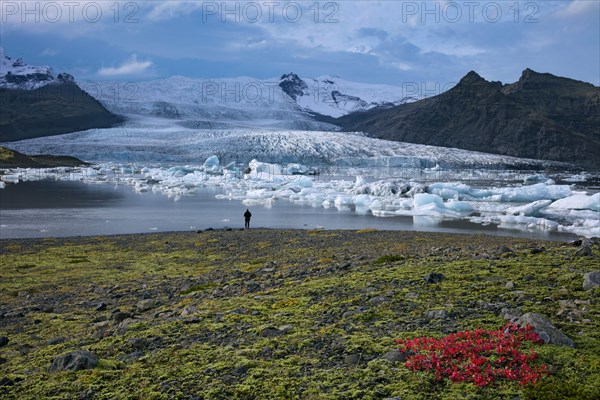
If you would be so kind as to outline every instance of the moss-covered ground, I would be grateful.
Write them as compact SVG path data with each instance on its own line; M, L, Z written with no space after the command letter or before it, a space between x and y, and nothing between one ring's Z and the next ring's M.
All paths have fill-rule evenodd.
M249 230L54 239L0 241L0 336L6 336L10 343L0 348L0 399L15 399L518 399L600 399L600 331L598 289L583 290L583 273L599 269L600 250L595 243L592 256L575 256L577 248L568 243L497 237L406 232ZM431 375L412 372L385 354L398 348L393 340L424 335L436 336L477 327L496 329L504 325L506 309L541 313L575 341L576 348L536 345L542 363L550 364L553 374L534 387L500 381L484 388L435 380ZM88 350L100 358L97 368L79 371L47 372L54 357L75 350ZM434 285L423 278L432 272L444 274L445 279Z

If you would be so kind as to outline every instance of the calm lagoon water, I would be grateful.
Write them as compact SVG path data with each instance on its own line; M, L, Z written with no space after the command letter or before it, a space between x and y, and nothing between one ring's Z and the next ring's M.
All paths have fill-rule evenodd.
M192 195L184 196L177 201L158 193L137 193L130 186L109 184L90 184L66 181L34 181L8 185L0 191L0 238L54 237L100 235L165 231L192 231L210 228L242 228L245 206L238 200L221 200L214 197L223 192L217 188L202 189ZM438 221L425 217L395 217L383 218L370 215L357 215L353 210L332 208L328 209L293 204L285 200L275 202L269 209L261 206L250 207L253 214L252 227L308 229L322 228L329 229L358 229L371 228L383 230L409 230L483 234L563 240L573 239L571 235L553 232L498 229L495 225L484 226L466 221Z

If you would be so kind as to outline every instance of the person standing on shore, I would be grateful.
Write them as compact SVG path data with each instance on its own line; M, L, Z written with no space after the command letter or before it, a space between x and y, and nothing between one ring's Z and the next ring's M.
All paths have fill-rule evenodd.
M245 228L248 229L250 228L250 222L252 215L248 208L245 212L244 214L245 224Z

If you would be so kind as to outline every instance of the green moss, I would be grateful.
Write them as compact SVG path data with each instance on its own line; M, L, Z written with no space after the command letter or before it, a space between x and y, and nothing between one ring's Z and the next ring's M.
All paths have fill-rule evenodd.
M92 392L95 399L134 398L281 399L380 399L397 396L408 399L595 398L600 384L600 327L597 291L582 291L582 273L598 268L598 247L594 247L594 257L574 257L574 248L557 243L518 239L389 232L269 231L254 230L249 232L215 232L2 242L0 248L0 302L3 310L22 310L26 316L0 320L0 331L12 340L0 352L8 361L0 366L0 377L17 378L14 385L0 388L1 399L78 398ZM441 336L449 332L479 327L495 329L505 323L499 311L504 305L542 313L576 342L576 349L539 346L540 361L552 366L554 374L535 387L522 387L514 383L500 382L485 388L439 381L427 374L412 372L379 356L396 348L394 339L422 336ZM99 366L92 370L49 374L46 370L54 356L79 349L89 350L100 357ZM501 244L512 248L516 256L497 260L473 260L473 253L493 253ZM557 315L560 300L584 301L570 318ZM134 322L124 327L110 319L114 308L134 312ZM161 305L144 312L135 312L137 301L149 297L157 299ZM428 284L422 277L432 272L442 273L446 278L438 284ZM445 319L428 320L427 311L446 310L450 316ZM451 257L442 256L431 249L453 249ZM190 305L198 309L185 318L179 314ZM100 300L110 304L105 312L94 309ZM544 245L544 253L532 254L528 249ZM51 346L48 342L57 337L65 340ZM516 282L514 290L505 288L508 281ZM383 296L388 300L381 302L371 300Z

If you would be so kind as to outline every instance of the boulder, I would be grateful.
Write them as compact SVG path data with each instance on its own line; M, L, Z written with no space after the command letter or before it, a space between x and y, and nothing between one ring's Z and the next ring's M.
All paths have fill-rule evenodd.
M596 271L592 272L585 273L584 276L583 289L585 290L589 290L600 286L600 272Z
M534 329L541 337L545 343L551 344L555 344L560 346L575 347L573 340L568 337L561 331L553 325L551 321L539 314L530 312L523 315L516 322L521 326L531 325Z
M424 278L426 282L431 283L440 283L441 281L445 279L445 277L443 274L439 273L430 273Z
M49 369L49 372L68 371L77 371L96 367L98 363L98 357L88 351L78 350L67 354L55 357Z

